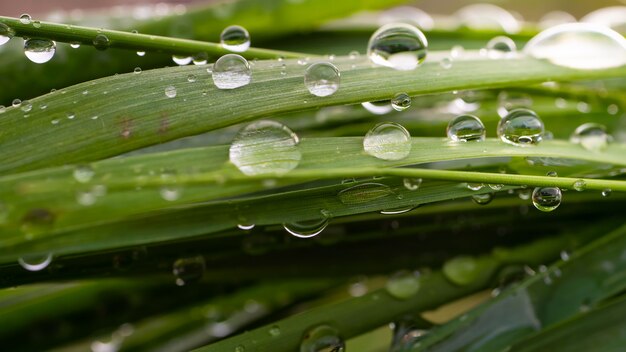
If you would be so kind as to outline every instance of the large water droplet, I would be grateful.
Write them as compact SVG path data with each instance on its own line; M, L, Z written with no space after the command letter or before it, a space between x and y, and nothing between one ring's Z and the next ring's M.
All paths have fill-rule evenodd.
M300 346L300 352L345 352L345 341L339 336L339 332L335 329L327 325L320 325L306 332Z
M529 41L523 49L526 54L539 59L546 59L553 64L577 69L603 69L622 66L626 63L626 39L620 34L606 27L592 24L580 23L568 23L544 30Z
M475 281L480 274L479 270L480 270L478 263L473 257L467 256L461 256L449 260L444 263L442 270L447 279L458 285L467 285Z
M28 14L22 14L20 17L20 22L23 24L30 24L32 19L30 15Z
M194 257L190 257L177 259L173 264L173 268L172 271L175 277L177 285L182 286L190 282L197 281L202 278L203 275L206 268L204 257L200 256L196 256Z
M533 190L532 197L533 205L539 210L545 212L549 212L555 210L561 203L562 195L561 190L557 187L537 187Z
M97 50L105 50L109 47L110 43L110 41L108 37L104 34L102 33L98 33L94 38L92 42L94 46Z
M410 134L404 127L399 124L391 122L384 122L378 124L371 129L366 135L363 142L364 151L368 154L383 160L399 160L403 159L409 155L412 146Z
M247 175L254 175L271 174L282 175L297 167L301 157L301 153L298 147L299 140L296 134L287 127L275 121L261 120L245 126L235 137L229 149L229 157L231 162L243 173Z
M80 165L75 168L73 172L73 176L76 181L80 183L89 183L95 174L95 171L88 165Z
M517 49L516 45L514 41L508 37L504 36L498 36L491 39L487 44L486 49L487 47L489 57L494 59L505 58L514 56Z
M414 26L404 23L392 23L380 27L371 37L368 44L367 53L370 60L376 64L393 68L397 70L413 70L423 62L427 54L428 43L426 38L420 30Z
M486 138L486 130L481 120L477 117L473 115L460 115L451 120L448 125L446 131L448 138L455 142L482 141Z
M8 42L14 35L14 31L4 23L0 23L0 45L2 45Z
M330 214L326 211L320 211L321 214L319 218L310 220L292 222L288 223L283 223L283 226L286 231L294 236L301 238L308 238L313 237L321 233L327 226L329 222L330 218Z
M579 126L570 137L570 142L581 145L584 148L590 151L597 152L604 151L612 139L610 135L606 131L605 126L594 123L586 123Z
M39 64L47 62L52 59L55 53L56 49L56 43L53 41L45 39L27 39L24 43L24 52L27 58L33 62Z
M311 94L321 97L332 95L338 90L340 83L340 72L336 66L327 62L321 62L319 63L314 63L307 68L304 75L304 84Z
M498 124L497 133L500 139L507 143L520 146L533 145L538 144L542 139L544 131L544 125L542 121L534 111L526 109L513 109L510 113L500 120Z
M397 93L391 101L391 104L394 110L399 111L403 111L407 109L411 106L411 98L408 94L404 93Z
M235 52L243 52L247 50L250 46L250 36L247 30L240 26L236 25L232 25L225 28L222 32L220 36L221 45L226 49Z
M192 57L190 56L178 55L172 55L172 58L173 62L180 66L184 66L189 64L192 60Z
M581 22L590 23L609 27L618 32L622 33L626 33L626 6L611 6L596 10L584 16L580 21Z
M18 258L18 262L20 266L29 271L39 271L45 269L51 262L53 258L52 253L48 253L43 255L28 255Z
M520 32L521 26L517 19L509 12L502 8L491 4L472 4L462 8L456 12L456 16L460 19L463 24L472 29L491 30L504 30L505 32L510 34Z
M380 13L379 24L382 25L401 22L413 25L423 30L428 31L434 27L434 20L429 14L417 8L410 6L398 6Z
M240 55L234 54L226 54L218 59L214 64L212 78L215 85L220 89L233 89L244 86L250 83L252 76L251 70L248 61Z
M387 100L382 100L384 101L366 102L362 103L361 105L367 110L371 113L375 114L376 115L382 115L387 114L394 110L393 109L392 105L391 107L391 102Z
M386 185L378 183L365 183L353 186L339 192L338 196L341 202L346 205L354 205L368 203L372 201L386 197L394 194L390 187Z
M391 276L388 280L385 286L387 292L394 297L400 299L406 299L410 298L416 294L419 290L420 286L420 282L418 277L415 273L408 271L400 271Z

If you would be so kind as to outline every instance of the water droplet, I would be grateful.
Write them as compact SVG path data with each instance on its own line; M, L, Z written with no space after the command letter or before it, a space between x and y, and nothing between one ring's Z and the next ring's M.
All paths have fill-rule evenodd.
M404 93L397 93L391 101L391 105L395 111L403 111L407 109L411 106L411 98L408 94Z
M394 110L393 109L392 105L391 107L391 102L387 100L383 100L385 101L365 102L361 104L366 110L367 110L371 113L375 114L376 115L382 115L387 114Z
M71 48L76 49L80 47L81 45L81 43L79 42L71 42L70 45Z
M561 203L562 195L561 190L557 187L537 187L533 190L532 197L533 205L539 210L545 212L549 212L555 210Z
M146 52L144 51L137 51L136 54L141 57L145 56Z
M71 111L68 111L66 114L67 119L71 120L75 118L75 113Z
M567 12L561 11L551 11L542 16L539 21L539 26L541 29L545 29L556 26L561 24L577 22L576 18Z
M397 70L413 70L423 62L427 54L428 41L422 32L417 28L409 24L401 23L392 23L380 27L371 37L368 44L367 55L374 64L390 67Z
M98 50L105 50L109 48L110 42L109 38L104 34L102 33L98 33L94 38L92 42L94 47Z
M136 74L138 74L142 72L142 69L139 67L135 67L134 72Z
M601 195L604 197L608 197L612 194L612 190L607 188L607 189L602 190Z
M307 68L304 75L304 84L311 94L321 97L332 95L338 90L340 83L340 72L336 66L327 62L321 62L319 63L314 63Z
M26 24L26 25L31 23L31 16L28 14L22 14L20 17L20 21L22 24Z
M53 41L45 39L28 39L24 41L24 52L27 58L33 62L38 64L45 63L52 59L56 51L56 43Z
M255 224L238 224L237 227L242 230L247 231L252 230L255 226Z
M214 64L212 77L215 85L220 89L233 89L244 86L250 83L252 76L251 70L248 61L240 55L234 54L226 54L218 59Z
M611 104L607 106L607 112L611 115L615 115L619 112L619 108L618 105L614 104Z
M471 196L472 199L476 204L481 205L485 205L490 203L493 199L493 194L491 193L485 193L483 194L475 194Z
M406 299L410 298L416 294L419 290L420 286L420 282L418 277L415 273L408 271L400 271L391 276L386 283L385 287L388 293L394 297L400 299Z
M296 134L287 127L277 122L268 120L261 120L245 126L235 137L230 147L229 154L230 161L243 173L247 175L256 175L271 174L282 175L297 167L301 157L301 153L298 147L299 140Z
M280 336L281 332L280 327L276 325L273 325L269 330L269 335L273 337L275 337Z
M602 69L621 66L626 64L626 39L620 34L606 27L587 23L570 23L560 25L544 30L529 41L523 49L526 54L539 59L546 59L556 65L577 69Z
M391 122L384 122L376 125L367 133L363 141L363 148L366 153L382 160L399 160L403 159L409 155L412 146L410 134L404 127L399 124Z
M237 345L234 350L234 352L244 352L246 351L245 346L241 345Z
M456 15L464 25L472 29L487 30L504 30L505 32L510 34L520 32L521 26L517 19L509 12L502 8L491 4L473 4L464 7L457 11Z
M78 165L73 171L73 176L76 181L80 183L86 183L90 182L95 174L95 172L90 165Z
M420 186L422 182L422 178L405 178L404 177L403 182L404 187L408 190L413 191L417 190Z
M321 233L327 226L329 222L330 218L330 213L322 211L320 218L314 219L313 220L299 221L287 223L283 223L283 226L286 231L292 235L301 238L308 238L313 237Z
M440 64L441 67L445 69L450 69L452 66L452 59L448 57L444 57L446 58L441 59Z
M379 17L379 24L382 25L396 23L406 23L417 27L423 30L428 31L434 27L434 20L429 14L417 8L410 6L398 6L381 13Z
M349 59L351 60L355 60L359 58L360 57L360 53L358 51L354 50L349 53Z
M501 118L504 117L513 110L520 108L530 108L532 105L532 98L528 94L520 92L501 91L498 95L498 108L497 110L498 114Z
M446 129L446 133L449 139L455 142L482 141L485 139L486 135L485 127L480 119L474 115L465 114L456 117L450 121Z
M173 86L167 86L164 91L165 92L165 96L169 98L173 98L176 97L177 93L177 91L175 87Z
M468 189L474 191L478 191L482 189L485 185L482 183L468 183L466 184Z
M2 45L6 43L14 36L14 32L12 28L8 27L5 23L0 23L0 45Z
M160 197L167 201L175 201L179 199L181 195L181 190L178 186L172 185L165 185L167 186L162 186L159 190Z
M542 139L544 131L544 125L542 121L534 111L526 109L513 109L510 113L500 120L498 124L497 133L500 139L507 143L520 146L533 145L538 144Z
M207 64L208 60L208 54L205 52L201 52L192 56L192 61L194 65L203 65Z
M486 49L487 47L489 57L495 59L506 58L514 56L517 49L516 45L514 41L508 37L504 36L498 36L491 39L487 44Z
M225 28L222 32L220 36L220 40L222 47L228 50L235 52L243 52L247 50L250 46L250 36L247 30L240 26L236 25L232 25Z
M19 99L14 99L12 102L12 106L15 107L19 107L21 105L22 101Z
M182 286L191 282L197 281L201 279L204 273L206 268L205 261L203 256L196 256L192 257L189 257L177 259L173 264L172 272L176 279L176 283L178 286Z
M197 78L194 74L189 74L187 77L187 81L191 83L196 82Z
M479 108L481 104L479 99L479 95L474 91L462 91L454 94L459 96L451 102L450 107L450 112L455 113L463 113L475 111Z
M475 281L480 276L479 266L475 258L468 256L460 256L449 260L444 263L442 270L447 279L458 285L468 285Z
M488 184L489 188L490 188L497 191L502 190L504 186L503 184Z
M90 206L96 203L97 199L97 194L92 190L94 189L91 189L87 190L78 190L76 193L76 199L77 203L83 206Z
M570 258L570 254L566 251L564 250L560 252L560 257L562 261L568 261Z
M192 57L191 56L177 55L172 55L172 58L173 62L180 66L188 65L192 61Z
M451 48L450 53L450 58L454 59L462 57L465 52L465 49L460 45L455 45Z
M52 261L53 257L52 253L48 253L43 255L29 255L18 258L18 262L21 267L29 271L40 271L44 269L49 266Z
M584 180L580 179L581 180L576 180L573 185L573 189L580 192L581 191L585 190L586 186L586 182Z
M6 111L6 107L4 105L0 105L0 114L5 113Z
M327 325L320 325L306 332L300 346L300 352L345 352L345 341L339 336L339 332L335 329Z
M612 139L610 135L606 131L605 126L594 123L586 123L579 126L570 137L570 142L572 143L579 144L587 150L595 152L601 152L606 148Z
M24 112L30 112L32 109L32 105L29 100L26 100L22 101L20 109Z
M611 6L596 10L584 16L580 21L581 22L590 23L605 26L611 28L616 31L622 33L626 33L626 6Z
M386 197L394 194L390 187L386 185L378 183L365 183L353 186L339 192L338 196L341 202L346 205L354 205L368 203L372 201Z

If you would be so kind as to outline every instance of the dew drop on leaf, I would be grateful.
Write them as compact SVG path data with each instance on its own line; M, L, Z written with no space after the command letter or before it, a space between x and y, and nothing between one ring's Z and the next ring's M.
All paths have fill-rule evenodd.
M190 56L178 55L172 55L172 58L173 62L180 66L184 66L189 64L192 60L192 57Z
M110 42L109 38L104 34L102 33L98 33L94 38L92 42L94 47L98 50L105 50L109 48Z
M512 57L515 53L517 49L516 45L514 41L508 37L504 36L498 36L493 38L488 42L486 47L488 51L488 55L490 58L497 59Z
M411 150L412 146L411 138L409 133L402 125L392 122L384 122L378 124L368 131L363 141L363 148L366 153L382 160L401 160L408 156Z
M240 55L234 54L226 54L218 59L213 66L212 79L217 88L222 89L234 89L250 84L252 77L252 73L248 61Z
M411 106L411 98L408 94L404 93L399 93L395 95L391 101L391 105L394 110L399 111L403 111L407 109Z
M5 24L4 23L0 23L0 45L6 44L14 35L14 33L13 29L9 27Z
M491 193L486 193L482 194L475 194L471 196L473 202L474 201L476 204L481 205L485 205L490 203L493 199L493 194Z
M449 260L444 263L442 270L446 278L455 284L460 285L468 285L477 279L480 274L480 269L476 259L470 256L460 256Z
M544 125L542 121L534 111L527 109L514 109L499 121L497 131L499 138L506 143L520 146L535 145L542 141L544 131Z
M373 114L378 115L384 115L389 113L394 110L393 109L389 100L382 100L384 101L365 102L361 104L366 110Z
M51 60L54 55L56 51L56 43L53 41L45 39L40 39L32 38L24 41L24 52L27 58L33 62L38 64L45 63Z
M456 142L485 141L486 133L485 127L480 119L474 115L464 114L456 117L450 121L446 129L447 136L451 141Z
M23 268L29 271L40 271L44 269L49 266L52 261L53 257L52 253L48 253L41 255L26 255L18 258L18 264Z
M375 64L392 68L398 70L412 70L419 66L426 59L428 43L425 36L419 29L412 25L404 23L390 23L379 28L370 38L367 49L367 56Z
M165 96L169 98L173 98L176 97L177 93L177 91L175 87L173 86L167 86L165 89Z
M388 293L392 296L399 299L406 299L410 298L415 295L419 291L420 285L419 277L415 273L408 271L401 271L392 275L387 281L385 287Z
M243 27L236 25L232 25L227 27L221 32L220 39L221 44L224 48L233 52L245 52L250 46L250 36L247 30Z
M338 331L334 328L327 325L322 325L315 327L305 333L300 345L300 352L345 352L345 342L340 336Z
M557 187L537 187L533 190L532 197L532 201L534 206L539 210L545 212L549 212L555 210L561 204L562 196L561 190Z
M600 152L606 149L612 138L606 131L605 126L594 123L585 123L576 128L576 129L570 137L570 143L579 144L587 150L594 152Z
M332 95L339 89L340 83L340 72L336 66L328 62L322 62L318 63L314 63L307 68L304 75L304 84L310 93L316 96L321 97Z

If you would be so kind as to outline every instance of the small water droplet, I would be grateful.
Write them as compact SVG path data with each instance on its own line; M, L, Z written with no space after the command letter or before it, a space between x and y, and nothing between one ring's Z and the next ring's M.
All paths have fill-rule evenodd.
M566 251L564 250L560 252L560 257L562 261L568 261L570 258L570 254Z
M280 327L276 325L273 325L269 330L269 335L273 337L277 337L280 336L281 332Z
M387 114L394 110L393 109L392 105L391 107L391 102L387 100L383 100L385 101L365 102L361 104L366 110L367 110L371 113L377 115L382 115Z
M480 119L474 115L465 114L456 117L450 121L447 127L446 133L449 139L455 142L482 141L485 140L486 134L485 127Z
M542 121L534 111L526 109L515 109L499 121L498 126L497 133L501 140L509 144L521 146L534 145L539 143L542 139L544 131L544 125Z
M449 260L444 263L442 270L446 278L455 284L460 285L468 285L475 281L480 275L480 269L476 259L470 256L460 256Z
M40 271L44 269L49 266L52 261L53 257L52 253L48 253L43 255L26 255L18 258L18 262L21 267L29 271Z
M240 55L234 54L226 54L218 59L214 64L212 76L214 84L220 89L235 89L249 84L252 78L252 73L248 61Z
M196 82L197 78L194 74L189 74L187 77L187 81L191 83Z
M191 282L197 281L201 279L205 271L206 267L205 261L203 256L196 256L192 257L189 257L177 259L173 264L172 272L175 277L177 286L182 286L187 284Z
M450 53L450 58L454 59L462 57L465 52L465 49L460 45L455 45L451 48Z
M245 346L241 345L237 345L234 350L234 352L244 352L246 351Z
M404 178L403 180L403 184L406 189L412 191L419 189L420 185L421 185L423 180L420 178Z
M570 137L570 142L580 145L587 150L594 152L600 152L607 148L612 139L610 135L606 131L605 126L594 123L586 123L579 126Z
M523 49L526 54L539 59L545 59L556 65L577 69L603 69L622 66L626 63L626 39L620 34L606 27L600 25L584 23L568 23L549 28L541 32L530 40Z
M180 66L188 65L192 61L192 57L191 56L177 55L172 55L172 58L173 62Z
M177 96L177 91L175 87L173 86L167 86L164 91L165 92L165 96L169 98L173 98Z
M326 325L320 325L306 332L302 340L299 351L302 352L345 352L345 342L339 335L338 331L330 326Z
M22 101L20 109L24 112L30 112L32 109L32 105L29 100L26 100Z
M206 65L208 61L208 54L205 52L201 52L192 56L192 61L194 65Z
M296 134L287 127L277 122L268 120L261 120L245 126L235 137L229 149L229 157L231 162L243 173L247 175L275 174L280 175L284 174L297 167L301 158L301 153L298 147L299 140Z
M562 195L561 190L557 187L537 187L533 190L532 197L533 205L539 210L545 212L549 212L555 210L561 203Z
M489 188L490 188L497 191L502 190L504 186L503 184L488 184Z
M146 52L144 51L137 51L136 54L141 57L145 56Z
M440 66L445 69L450 69L452 66L452 60L450 57L446 57L440 60Z
M394 297L400 299L406 299L410 298L416 294L419 290L420 286L420 282L418 277L415 273L408 271L401 271L392 275L387 281L385 287L388 293Z
M319 63L314 63L307 68L304 75L304 84L311 94L321 97L332 95L339 89L340 83L340 72L336 66L327 62L321 62Z
M363 141L363 148L366 153L382 160L401 160L408 156L411 150L412 146L410 134L404 127L399 124L391 122L384 122L376 125L367 133Z
M71 48L76 49L80 47L81 45L81 43L79 42L71 42L70 45Z
M391 101L391 105L395 111L403 111L407 109L411 106L411 98L408 94L404 93L399 93L395 95Z
M9 27L5 24L4 23L0 23L0 45L6 44L14 35L15 34L13 29Z
M56 51L56 43L53 41L45 39L28 39L24 41L24 52L27 58L31 61L38 64L45 63L51 60L54 55Z
M87 165L80 165L75 167L73 171L73 176L76 181L80 183L86 183L90 182L95 174L95 172L91 166Z
M173 185L165 185L167 186L162 186L159 190L160 197L167 201L175 201L179 199L181 195L181 191L180 187Z
M485 193L483 194L475 194L471 196L472 199L476 204L481 205L485 205L490 203L493 199L493 194L491 193Z
M330 216L328 212L320 211L320 217L316 219L286 223L283 223L283 226L286 231L292 235L301 238L308 238L316 236L322 232L327 226L330 220Z
M14 99L12 102L12 106L15 107L19 107L21 105L22 101L19 99Z
M68 111L66 114L67 119L71 120L75 118L75 113L71 111Z
M488 55L490 58L497 59L512 57L515 55L517 49L516 45L514 41L508 37L504 36L498 36L493 38L488 42L486 47L488 51Z
M357 51L354 50L349 53L349 59L354 60L358 59L360 57L360 53Z
M601 195L604 197L608 197L612 194L612 190L607 188L607 189L602 190Z
M110 42L109 38L104 34L102 33L98 33L94 38L92 42L94 47L98 50L105 50L109 48Z
M339 192L338 196L341 202L346 205L354 205L368 203L372 201L386 197L394 194L390 187L386 185L378 183L364 183L362 184L356 185L345 189Z
M220 40L222 47L228 50L235 52L245 52L250 46L250 36L247 30L240 26L236 25L232 25L225 28L222 32L220 36Z
M368 44L367 55L372 62L378 65L389 67L398 70L413 70L425 60L427 53L428 42L425 36L419 29L412 25L404 23L390 23L379 28L371 37Z
M20 22L27 25L31 23L31 16L28 14L22 14L20 17Z
M142 69L139 67L135 67L134 72L136 74L138 74L142 72Z
M242 230L247 231L252 230L255 226L255 224L238 224L237 227Z
M586 186L586 182L584 180L580 179L581 180L576 180L573 185L573 189L577 191L581 191L585 190Z
M300 58L297 60L297 64L303 66L308 64L309 60L309 58Z

